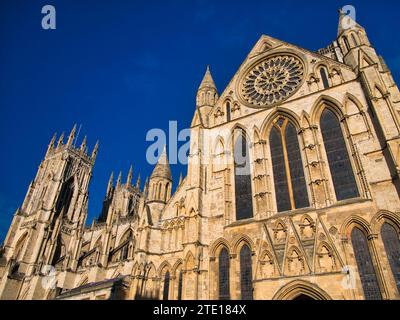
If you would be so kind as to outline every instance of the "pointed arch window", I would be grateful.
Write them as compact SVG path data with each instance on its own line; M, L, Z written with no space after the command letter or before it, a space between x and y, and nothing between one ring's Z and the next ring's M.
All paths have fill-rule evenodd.
M228 249L224 248L220 252L218 261L219 273L219 299L222 300L229 300L230 298L230 290L229 285L230 287L229 269L230 265Z
M182 300L182 293L183 279L183 275L182 271L179 272L178 285L178 293L177 298L178 300Z
M320 70L320 74L324 88L325 89L329 88L329 83L327 73L327 71L325 67L321 67Z
M227 118L227 122L231 121L231 108L229 100L226 104L226 110Z
M251 177L250 166L249 149L245 133L243 129L235 130L236 141L234 147L234 165L235 183L235 187L236 219L241 220L251 218L253 217L252 192Z
M169 290L170 278L170 274L168 270L165 274L164 279L163 296L163 300L168 300L169 298Z
M250 248L244 244L240 251L240 274L241 296L241 300L252 300L253 298L252 272L252 256Z
M381 300L382 298L377 278L373 264L372 258L369 250L368 241L363 231L356 227L352 231L351 235L351 239L357 265L358 270L360 277L364 294L366 300Z
M320 125L328 161L336 196L338 201L353 198L357 198L359 194L352 167L346 145L338 117L330 110L326 108L321 115Z
M293 124L284 118L278 118L275 122L271 131L269 139L273 170L276 199L278 212L286 211L309 206L309 202L307 190L299 144L297 132Z
M397 288L400 294L400 241L399 234L395 228L389 223L385 222L381 229L381 235L384 245L386 253L393 274L394 280L395 278Z

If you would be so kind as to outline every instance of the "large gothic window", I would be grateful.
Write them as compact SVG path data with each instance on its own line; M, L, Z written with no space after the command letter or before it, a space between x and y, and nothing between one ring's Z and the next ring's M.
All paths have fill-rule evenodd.
M241 300L252 300L253 298L252 272L252 256L250 248L246 244L241 248L240 255L240 274L241 296Z
M325 109L322 114L320 122L323 139L328 160L334 187L335 189L336 197L338 201L348 199L355 198L359 196L358 190L352 167L346 145L339 120L335 114L330 109Z
M168 300L169 296L169 290L170 278L170 274L168 270L165 274L164 279L163 296L163 300Z
M306 183L303 168L297 132L292 123L283 118L279 118L274 124L269 138L273 169L276 198L278 212L308 207L309 203Z
M236 141L234 147L234 162L235 184L236 215L236 220L241 220L251 218L253 217L252 194L251 177L250 166L249 149L244 130L240 129L235 131Z
M382 299L380 290L377 278L370 253L367 239L365 235L359 228L355 227L352 231L351 235L351 239L354 252L361 281L364 294L366 300L378 300Z
M218 262L219 262L219 299L222 300L229 300L230 298L230 292L229 285L230 287L229 270L230 263L229 260L229 256L228 252L226 248L223 248L220 253L219 256Z
M384 223L381 229L381 234L387 256L399 293L400 291L400 241L399 234L393 226L388 223Z

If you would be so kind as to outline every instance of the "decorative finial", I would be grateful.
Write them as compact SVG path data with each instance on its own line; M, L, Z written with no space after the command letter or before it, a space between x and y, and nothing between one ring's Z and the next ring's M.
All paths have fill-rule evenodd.
M74 139L77 126L75 123L68 138L67 144L68 146L72 145Z
M131 185L132 177L133 168L131 164L130 167L127 178L126 185L129 186Z
M112 189L113 183L113 179L114 173L112 172L109 179L107 190L107 196L109 195Z
M64 136L65 133L63 131L61 135L59 138L57 145L57 147L61 146L63 144Z
M96 159L98 151L99 145L99 141L98 139L93 150L91 157L93 161Z

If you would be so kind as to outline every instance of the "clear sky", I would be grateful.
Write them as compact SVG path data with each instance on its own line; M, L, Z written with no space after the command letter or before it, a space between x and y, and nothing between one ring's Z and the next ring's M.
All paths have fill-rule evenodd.
M176 120L180 129L189 127L194 112L196 90L209 63L220 94L262 33L313 50L327 46L337 35L338 8L347 4L355 5L358 22L365 27L373 45L384 57L398 84L400 77L399 1L354 1L350 3L339 1L235 1L215 0L111 1L77 0L53 1L1 0L0 5L0 145L2 152L0 159L0 239L4 238L16 208L20 206L54 132L70 131L74 123L82 124L79 141L86 133L90 149L99 138L100 147L91 182L88 223L99 214L110 172L122 170L125 180L131 162L134 168L134 182L140 171L143 182L153 169L146 161L146 150L150 143L145 140L147 131L153 128L168 129L168 121ZM41 25L41 8L48 3L56 7L57 30L42 30ZM172 168L175 187L181 170L186 173L185 167L175 164Z

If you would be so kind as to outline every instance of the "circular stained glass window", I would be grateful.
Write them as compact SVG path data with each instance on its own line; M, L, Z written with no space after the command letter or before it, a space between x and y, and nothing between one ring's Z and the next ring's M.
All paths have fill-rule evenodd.
M302 81L304 72L304 68L300 59L294 56L288 55L279 55L277 56L269 57L256 65L246 74L242 81L241 90L241 94L245 101L254 106L260 107L272 105L285 100L291 96L299 87Z

